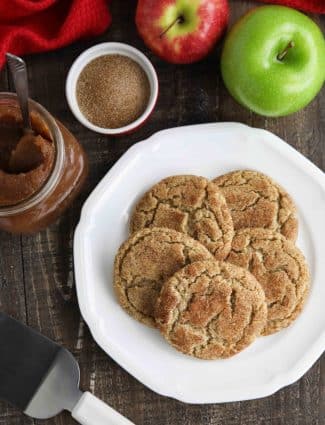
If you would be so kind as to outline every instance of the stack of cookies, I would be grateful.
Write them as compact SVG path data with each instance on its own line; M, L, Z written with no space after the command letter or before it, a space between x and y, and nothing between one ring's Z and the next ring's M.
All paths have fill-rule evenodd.
M310 281L308 267L303 255L295 245L298 229L298 223L295 206L289 194L270 178L256 171L238 170L216 178L212 181L193 175L173 176L166 178L151 188L138 202L131 217L130 230L131 236L120 248L115 258L114 286L117 297L121 305L132 317L149 326L157 327L169 343L181 352L203 359L226 358L238 353L254 341L258 336L272 334L291 324L301 311L308 293Z

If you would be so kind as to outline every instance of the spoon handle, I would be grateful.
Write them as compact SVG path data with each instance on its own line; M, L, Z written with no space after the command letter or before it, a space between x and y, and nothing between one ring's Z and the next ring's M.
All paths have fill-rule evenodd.
M23 121L23 125L24 129L32 130L29 111L28 96L28 81L26 64L23 59L10 53L6 53L6 57L8 62L9 68L12 75L15 87L21 110Z

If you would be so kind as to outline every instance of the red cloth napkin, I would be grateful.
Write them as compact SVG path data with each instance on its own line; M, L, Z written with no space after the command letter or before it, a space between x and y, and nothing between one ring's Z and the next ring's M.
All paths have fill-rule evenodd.
M306 12L318 13L323 14L325 13L325 0L259 0L264 2L288 6L293 8L300 9Z
M0 69L5 61L4 53L9 52L19 55L30 53L52 50L61 47L81 38L95 36L101 33L108 27L111 22L111 16L108 9L108 0L103 0L0 0Z
M36 52L51 50L64 46L78 39L97 35L103 32L111 23L111 18L108 8L108 0L0 0L0 69L3 65L5 60L4 55L7 51L20 55ZM282 4L309 12L320 13L325 13L325 0L259 0L267 3Z

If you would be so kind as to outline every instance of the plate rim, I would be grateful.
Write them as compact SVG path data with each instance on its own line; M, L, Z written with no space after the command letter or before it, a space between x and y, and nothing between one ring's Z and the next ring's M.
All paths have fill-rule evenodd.
M206 404L242 401L266 397L295 382L305 374L325 351L325 329L308 349L300 359L287 370L272 376L270 380L259 385L258 384L246 391L246 395L236 396L217 394L211 396L197 394L193 397L182 393L175 387L167 388L151 379L148 373L143 373L143 369L135 368L121 354L118 348L109 344L108 337L101 332L97 317L93 315L85 297L86 282L79 266L84 255L82 231L90 223L92 207L100 196L106 185L108 180L114 178L128 161L140 152L145 144L149 143L153 145L159 143L160 137L179 131L216 130L231 129L235 127L251 132L260 132L270 136L279 143L272 145L272 148L282 152L286 151L293 156L292 160L299 163L303 162L306 173L311 174L325 188L325 173L306 157L282 139L268 130L257 128L238 122L218 122L175 127L158 131L144 140L136 143L127 150L108 171L90 194L82 207L80 219L74 233L73 250L75 282L78 301L81 314L95 341L105 352L109 356L127 372L151 390L161 395L173 398L185 403L194 404Z

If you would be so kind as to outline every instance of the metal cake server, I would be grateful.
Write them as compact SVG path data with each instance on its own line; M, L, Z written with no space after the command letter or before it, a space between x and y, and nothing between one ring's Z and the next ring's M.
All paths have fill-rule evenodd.
M79 391L79 385L80 373L78 364L70 352L37 332L4 314L0 312L0 397L21 410L26 414L37 419L45 419L55 416L63 410L67 410L71 412L73 418L83 425L133 425L130 421L90 393Z

